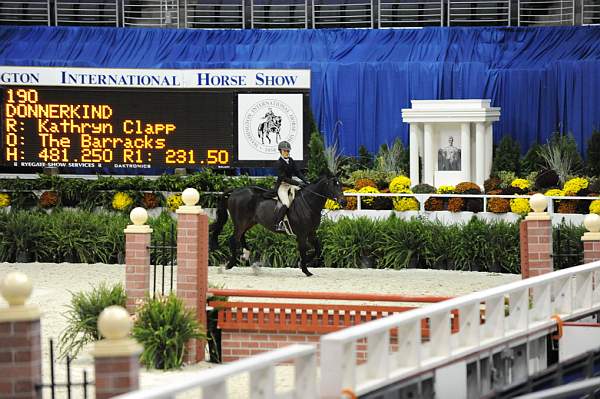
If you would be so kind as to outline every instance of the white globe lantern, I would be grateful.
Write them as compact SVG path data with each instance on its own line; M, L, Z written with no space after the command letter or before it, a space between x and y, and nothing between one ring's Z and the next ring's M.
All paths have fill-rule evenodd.
M123 307L117 306L109 306L102 311L98 319L98 329L102 336L109 340L124 339L129 335L132 327L132 322L129 313Z
M32 292L32 284L28 276L20 272L11 272L6 275L0 283L0 293L5 299L8 302L9 306L21 306L25 304L25 302L30 296Z
M587 215L586 215L584 219L584 224L587 230L592 233L596 233L600 232L600 216L597 214L592 213Z
M200 196L199 192L196 189L192 188L186 188L182 193L182 199L183 201L186 206L194 206L198 203Z
M137 226L140 226L145 224L148 218L148 214L146 210L144 208L140 207L135 207L137 208L132 209L130 213L130 218L133 224Z
M529 201L530 205L534 212L539 213L540 213L544 212L547 207L548 204L546 196L542 194L538 193L532 196Z

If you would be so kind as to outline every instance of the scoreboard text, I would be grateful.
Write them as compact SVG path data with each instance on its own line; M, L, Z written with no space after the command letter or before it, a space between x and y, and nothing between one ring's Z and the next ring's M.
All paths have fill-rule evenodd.
M1 133L4 164L8 166L27 167L40 167L53 166L65 168L131 168L222 167L232 166L234 150L234 92L145 90L119 89L71 89L51 87L7 87L2 90Z

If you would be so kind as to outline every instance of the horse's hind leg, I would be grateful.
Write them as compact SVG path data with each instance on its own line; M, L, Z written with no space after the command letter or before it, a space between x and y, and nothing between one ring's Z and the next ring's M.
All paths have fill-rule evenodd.
M230 237L229 241L230 251L231 254L230 259L226 267L226 269L230 269L234 267L236 265L237 261L238 245L238 241L236 237L236 233Z
M245 261L249 261L250 259L250 250L246 240L246 233L245 231L242 235L240 242L241 242L241 247L243 251L242 253L242 257Z

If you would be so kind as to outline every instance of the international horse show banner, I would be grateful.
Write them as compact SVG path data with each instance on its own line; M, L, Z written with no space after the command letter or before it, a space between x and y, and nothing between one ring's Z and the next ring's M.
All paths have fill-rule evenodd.
M292 144L292 157L302 161L308 144L308 120L310 81L310 70L290 69L214 69L192 70L146 69L117 69L2 66L0 72L2 161L4 168L24 169L46 167L134 171L142 169L162 170L171 168L234 167L271 166L278 157L277 144L284 139Z

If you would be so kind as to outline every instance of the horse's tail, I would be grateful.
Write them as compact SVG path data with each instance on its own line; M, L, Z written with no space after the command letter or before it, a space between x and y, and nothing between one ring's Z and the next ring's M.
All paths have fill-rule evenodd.
M210 225L210 233L209 250L218 249L219 245L218 240L219 235L222 231L227 221L228 217L228 210L227 203L230 195L233 190L226 190L222 195L219 202L216 214L217 214L217 218L215 222Z

